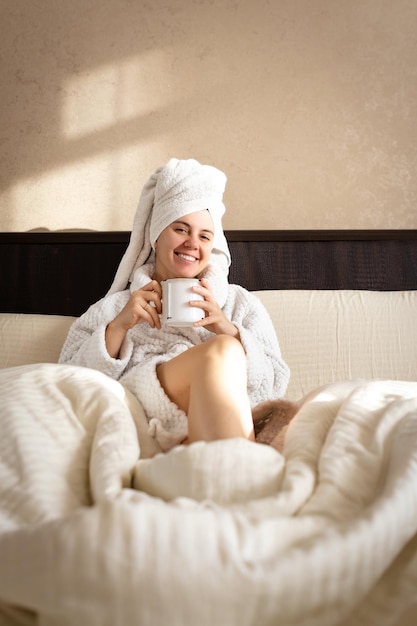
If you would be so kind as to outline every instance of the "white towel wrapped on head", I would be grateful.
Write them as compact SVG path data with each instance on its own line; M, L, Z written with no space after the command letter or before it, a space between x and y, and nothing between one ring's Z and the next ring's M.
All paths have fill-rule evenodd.
M129 244L119 266L113 282L107 295L125 289L132 280L136 269L153 260L153 247L160 234L169 224L192 212L208 209L214 224L214 244L210 264L227 276L231 260L229 250L222 226L221 219L225 211L223 196L227 179L224 173L211 165L203 165L194 159L182 160L172 158L163 166L158 168L150 177L143 188L135 216Z

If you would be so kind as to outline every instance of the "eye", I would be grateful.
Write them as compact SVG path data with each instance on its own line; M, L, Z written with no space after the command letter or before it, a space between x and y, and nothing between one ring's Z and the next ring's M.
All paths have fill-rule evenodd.
M176 226L175 231L181 233L185 233L187 232L186 228L182 227L177 227Z

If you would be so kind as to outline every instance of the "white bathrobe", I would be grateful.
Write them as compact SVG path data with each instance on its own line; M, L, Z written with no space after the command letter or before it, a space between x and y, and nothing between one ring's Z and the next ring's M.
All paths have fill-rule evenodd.
M90 307L72 326L60 355L60 362L85 366L101 371L125 385L141 402L147 417L150 431L164 451L183 441L188 433L187 417L165 394L156 375L156 366L160 363L169 360L191 347L209 339L214 334L203 328L163 326L160 330L151 328L147 323L140 323L128 332L118 359L111 358L106 350L105 339L105 327L119 313L130 297L130 290L126 289L107 296ZM239 285L229 285L225 276L223 280L209 281L214 297L226 315L238 328L247 359L248 393L252 407L263 400L281 397L285 392L289 379L289 368L283 360L273 324L265 308L258 298ZM149 281L153 268L146 265L135 272L135 289Z

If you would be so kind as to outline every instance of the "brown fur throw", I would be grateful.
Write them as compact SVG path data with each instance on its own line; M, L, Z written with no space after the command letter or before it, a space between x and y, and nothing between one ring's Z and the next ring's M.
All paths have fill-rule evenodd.
M260 443L269 444L280 452L282 452L287 428L290 422L300 408L301 403L294 402L282 399L263 401L256 405L252 410L252 415L254 423L256 441Z

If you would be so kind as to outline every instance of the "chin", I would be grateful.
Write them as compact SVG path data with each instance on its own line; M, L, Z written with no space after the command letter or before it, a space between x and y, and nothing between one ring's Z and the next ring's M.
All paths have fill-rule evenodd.
M184 272L180 274L179 273L177 277L182 278L197 278L195 277L199 276L200 272Z
M183 267L181 268L177 268L177 277L188 278L194 278L201 273L202 269L203 268L197 267L199 268L187 267Z

